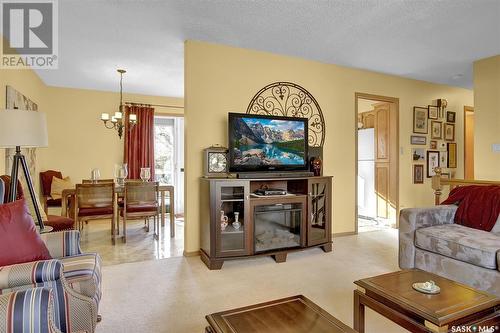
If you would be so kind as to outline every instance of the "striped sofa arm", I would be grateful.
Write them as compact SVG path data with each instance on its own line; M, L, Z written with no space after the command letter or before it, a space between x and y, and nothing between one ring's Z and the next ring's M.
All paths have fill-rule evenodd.
M68 230L59 232L47 233L41 234L40 236L45 243L50 253L53 258L61 258L69 256L78 255L82 253L80 246L80 232L76 230Z
M37 261L0 267L0 291L4 292L4 290L16 290L17 287L36 286L49 282L60 280L62 275L62 264L59 260L53 259L51 260L47 260Z
M34 333L62 333L56 327L54 321L54 308L52 290L45 288L33 288L1 295L0 296L0 332L4 332L9 333L13 332Z

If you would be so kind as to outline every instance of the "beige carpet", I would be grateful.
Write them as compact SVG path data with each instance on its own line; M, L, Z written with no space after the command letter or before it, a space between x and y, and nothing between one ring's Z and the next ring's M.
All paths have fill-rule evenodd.
M206 323L204 316L210 313L293 295L302 294L309 298L339 319L352 327L353 307L353 280L397 270L397 230L387 230L334 239L334 252L325 254L319 249L313 249L289 255L286 263L277 264L269 257L225 262L221 271L209 271L198 257L186 258L182 257L135 263L130 263L103 267L103 298L100 311L104 319L98 326L97 333L128 332L149 332L202 333ZM367 310L366 333L393 333L406 331L375 313Z

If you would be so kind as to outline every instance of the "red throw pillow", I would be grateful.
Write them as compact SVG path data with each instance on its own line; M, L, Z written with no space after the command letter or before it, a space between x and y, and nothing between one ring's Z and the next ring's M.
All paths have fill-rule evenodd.
M39 260L52 259L47 248L38 234L34 223L24 199L1 205L0 206L0 267L14 264L34 261Z

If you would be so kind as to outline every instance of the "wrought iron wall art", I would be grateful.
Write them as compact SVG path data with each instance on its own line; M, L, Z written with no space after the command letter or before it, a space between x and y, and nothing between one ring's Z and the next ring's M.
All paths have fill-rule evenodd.
M308 118L308 138L309 146L316 147L323 147L325 136L325 125L323 115L320 106L312 95L304 88L296 84L288 82L275 82L264 87L253 97L247 109L247 114L256 114L295 117Z

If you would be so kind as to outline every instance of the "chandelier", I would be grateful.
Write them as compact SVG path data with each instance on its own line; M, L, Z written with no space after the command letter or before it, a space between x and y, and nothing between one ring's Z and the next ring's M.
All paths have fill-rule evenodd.
M124 110L123 99L123 85L122 83L123 79L123 75L127 71L123 69L118 69L117 71L120 75L120 101L119 110L115 112L111 118L109 113L102 113L101 118L103 122L105 127L109 129L114 129L118 131L118 135L121 140L124 129L126 126L126 120L127 118ZM129 114L128 116L129 130L133 128L137 123L137 114Z

